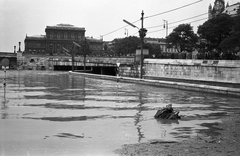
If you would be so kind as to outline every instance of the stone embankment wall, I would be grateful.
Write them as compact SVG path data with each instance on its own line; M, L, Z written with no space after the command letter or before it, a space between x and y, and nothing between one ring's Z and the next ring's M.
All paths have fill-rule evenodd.
M240 83L240 61L220 60L190 60L168 59L145 59L143 69L143 77L147 79L168 79L166 78L200 81L216 82L229 83ZM140 70L139 66L123 66L120 70L120 75L124 76L135 77L139 77Z

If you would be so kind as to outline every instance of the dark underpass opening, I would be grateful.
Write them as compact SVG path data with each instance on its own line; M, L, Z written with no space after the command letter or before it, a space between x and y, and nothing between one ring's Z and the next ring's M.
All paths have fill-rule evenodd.
M116 72L116 68L118 67L114 67L96 66L93 67L87 66L85 68L85 72L88 73L94 74L107 75L115 76L117 75ZM70 71L72 70L72 66L56 66L58 65L54 66L54 71ZM74 69L75 72L84 72L84 67L82 66L75 66Z

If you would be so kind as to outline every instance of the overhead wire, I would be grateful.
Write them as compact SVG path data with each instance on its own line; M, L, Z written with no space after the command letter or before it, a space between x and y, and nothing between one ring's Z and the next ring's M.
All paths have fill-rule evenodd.
M181 20L169 23L168 22L169 26L171 24L180 23L178 22L183 22L183 21L195 18L206 15L209 13L204 13L202 14L188 18ZM194 21L188 22L186 23L191 23L189 24L204 20L209 19L207 16L206 18L202 18ZM151 33L162 31L166 30L164 29L161 29L157 30L148 32L148 34ZM151 28L149 29L162 26L164 25L160 25L156 26L148 27L148 29ZM173 27L168 27L168 29L176 28L178 26L171 26ZM229 13L234 12L236 11L229 11Z
M187 7L200 2L204 0L199 0L197 1L196 1L192 3L190 3L186 5L176 8L163 12L156 14L145 17L144 18L144 19L153 17L164 14L174 11ZM127 27L128 26L130 25L126 25L124 26L119 28L103 35L100 36L103 36L101 37L106 36L122 29ZM139 21L141 21L139 20L141 19L137 20L134 22L132 22L133 24Z
M194 21L188 22L186 22L190 24L193 23L204 20L208 19L208 17L200 19ZM167 29L159 29L161 30L157 30L153 31L147 33L149 34L152 33L166 30ZM168 27L168 29L176 28L178 26L171 26L173 27Z
M206 15L209 13L204 13L202 14L188 18L177 21L169 23L167 24L172 24L177 23L188 20L196 18L202 16ZM145 27L148 29L159 27L164 25L155 25L157 26Z
M187 7L200 2L204 0L199 0L197 1L196 1L192 3L190 3L186 5L176 8L166 11L160 13L145 17L144 19L153 17L164 14L174 11Z
M117 31L125 28L129 26L130 25L126 25L122 27L110 32L103 35L100 36L105 36L113 33ZM141 21L139 20L141 19L137 20L134 22L132 22L133 24L139 21Z
M204 13L199 15L198 15L188 18L187 18L180 20L169 23L167 24L169 25L181 22L192 19L202 16L206 15L209 13ZM207 16L206 18L202 18L191 22L186 22L188 23L192 23L200 21L207 19L209 18ZM149 29L159 27L164 26L164 24L160 25L148 27L145 28ZM151 33L157 32L165 30L166 29L159 29L161 30L150 31L152 32L147 32L148 34ZM174 28L178 26L174 26L172 27L168 27L168 29ZM137 34L139 32L135 32L133 35Z

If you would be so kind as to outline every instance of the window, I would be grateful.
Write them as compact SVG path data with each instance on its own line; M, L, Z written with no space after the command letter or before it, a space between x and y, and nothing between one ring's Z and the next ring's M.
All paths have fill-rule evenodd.
M78 34L78 39L82 39L81 34Z
M50 33L50 39L53 39L53 33Z

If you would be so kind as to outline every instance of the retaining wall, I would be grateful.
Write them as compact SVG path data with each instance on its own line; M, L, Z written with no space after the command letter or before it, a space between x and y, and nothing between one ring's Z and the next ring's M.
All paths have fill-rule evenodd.
M205 81L212 82L229 83L233 83L240 84L240 61L234 60L235 61L225 60L191 60L169 59L145 59L143 69L143 77L147 79L163 79L161 78L168 79L180 79L184 80ZM131 66L133 67L122 67L119 73L124 76L134 77L132 75L138 78L139 74L140 68Z
M151 85L157 87L168 87L186 90L200 91L214 93L222 94L227 95L235 96L239 97L240 95L240 89L238 88L224 87L220 86L216 86L197 84L186 83L180 82L166 81L152 80L148 79L144 79L125 77L121 77L104 75L94 74L85 73L81 73L69 71L69 73L70 75L81 76L99 79L109 80L116 81L116 83L120 82L131 83L135 83L145 85Z

